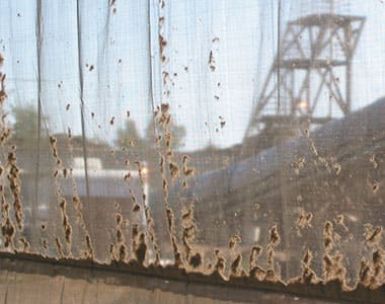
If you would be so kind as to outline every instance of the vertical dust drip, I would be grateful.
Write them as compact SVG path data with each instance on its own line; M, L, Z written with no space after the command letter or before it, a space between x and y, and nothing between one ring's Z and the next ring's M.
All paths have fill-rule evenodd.
M119 213L117 213L116 216L116 227L115 244L112 244L110 250L110 257L111 261L118 262L124 262L126 263L128 259L128 251L126 243L126 241L123 230L124 226L123 216Z
M296 226L297 234L298 236L302 236L301 230L308 229L312 228L312 224L311 223L313 218L313 214L310 212L306 212L305 209L301 208L297 219L295 224Z
M4 180L4 176L7 169L0 166L0 176L1 182L0 186L1 204L1 231L3 238L5 248L11 250L15 250L14 244L14 240L16 228L11 219L9 212L10 206L6 198ZM0 113L1 117L0 124L0 144L2 149L4 149L7 142L11 135L11 130L8 125L5 119L6 117L4 110L4 104L7 98L7 95L5 89L5 80L6 76L0 69ZM3 66L4 58L0 52L0 68Z
M84 254L84 257L87 259L93 260L94 258L94 252L92 244L90 235L87 233L85 236L86 250Z
M147 200L146 194L144 188L145 187L143 175L143 170L141 162L137 161L135 163L137 167L138 174L141 187L142 193L142 205L145 206L146 204L146 198Z
M148 220L147 215L145 209L146 199L146 195L144 189L144 184L142 167L140 162L136 161L135 163L137 167L140 184L142 192L142 200L137 200L133 191L130 188L129 191L133 207L132 206L133 218L133 222L131 230L131 248L134 260L141 265L143 265L145 258L147 249L146 238L147 234L147 240L156 239L154 235L149 236L148 227L146 226L144 234L140 228L142 221L144 215L146 219L146 225ZM129 171L124 178L127 181L129 181L131 177L131 173ZM129 161L126 159L126 165L129 166Z
M249 262L249 277L253 278L257 278L259 280L263 280L266 274L266 271L258 265L258 260L262 253L263 249L261 246L253 246L250 253Z
M145 189L145 184L144 180L142 164L140 162L136 162L138 173L142 191L142 205L144 209L144 213L146 224L146 229L145 231L147 240L150 244L155 253L155 259L154 263L155 265L159 265L160 261L160 251L155 231L155 222L152 216L150 208L147 204L147 199ZM147 175L146 178L148 178Z
M359 284L364 286L367 287L369 286L370 282L370 273L371 269L370 268L370 264L365 257L361 259L359 274Z
M142 232L140 232L137 224L134 224L132 228L132 248L134 256L135 261L140 265L143 266L145 259L147 251L147 246L145 240L145 234Z
M142 206L144 209L144 201L142 205L138 204L132 192L132 190L130 190L133 201L133 209L134 221L135 221L132 226L132 250L134 257L135 260L141 265L143 265L145 259L147 248L146 242L145 235L146 234L141 231L140 232L139 226L141 222L143 213L141 212ZM146 232L147 234L147 229Z
M368 186L370 189L373 195L376 195L380 188L381 183L379 181L382 177L379 168L379 163L380 159L374 154L369 158L369 162L370 162L372 166L369 166L368 170L367 181Z
M4 192L4 186L0 184L1 206L1 230L3 238L5 248L8 249L14 250L14 244L15 228L10 217L9 212L9 205L6 200ZM2 167L0 167L0 176L3 181L3 171L4 171Z
M131 190L133 189L129 189L130 196L132 203L132 211L136 213L140 211L141 207L140 206L137 202L136 196L135 195L133 191Z
M30 247L30 243L28 241L25 237L20 237L19 240L20 244L21 242L22 248L22 252L26 253L29 252Z
M167 175L165 169L166 165L171 163L173 154L172 147L172 135L169 126L171 122L171 116L169 112L169 104L161 104L160 108L158 107L154 114L155 128L159 128L160 134L157 139L158 152L160 160L159 163L160 171L162 180L163 200L166 213L167 225L169 235L174 255L175 263L176 266L179 267L183 265L182 258L178 247L175 229L174 214L168 203L168 182ZM172 174L170 171L169 173L171 176Z
M365 259L361 260L360 278L360 283L366 287L373 289L380 287L384 283L385 277L384 269L385 265L385 252L381 244L383 236L383 227L379 226L374 227L372 224L367 224L363 226L365 230L364 234L366 245L371 251L371 259L369 262Z
M94 252L91 240L91 238L84 219L83 208L83 204L79 196L77 186L73 174L73 170L71 167L69 170L69 176L71 181L73 195L72 200L72 204L74 208L76 216L76 221L81 229L82 229L84 233L85 251L81 254L83 258L93 260L94 256ZM67 140L69 151L70 159L74 159L74 148L72 142L72 137L71 130L72 129L68 128L68 133ZM66 168L63 168L63 176L66 177L65 171L68 171Z
M65 256L64 252L63 251L63 247L61 242L59 238L57 236L55 239L55 242L57 250L59 257L60 258L64 258Z
M116 0L109 0L109 4L111 8L113 14L116 14L117 10L116 5Z
M334 245L334 232L333 225L331 222L327 221L324 226L323 234L324 246L325 252L329 252L333 249Z
M275 253L275 249L280 243L281 238L279 234L277 225L274 225L270 230L270 240L266 247L267 259L267 269L266 273L265 280L273 281L277 280L279 276L276 272L275 259L274 260Z
M202 254L198 252L193 252L192 246L192 242L195 240L197 231L197 226L194 219L194 209L192 204L188 207L183 207L182 212L182 219L181 223L182 229L182 240L184 252L184 258L187 264L194 268L198 268L202 263Z
M183 155L182 160L182 172L184 176L184 179L182 183L183 187L187 188L187 181L186 179L190 176L194 175L195 171L195 169L189 166L190 158L188 155Z
M150 207L146 206L145 205L146 227L148 233L148 237L155 253L155 259L154 263L156 266L159 265L160 261L160 250L156 236L155 229L155 224L154 220L152 216Z
M215 255L215 259L213 267L213 271L212 274L219 274L222 279L226 279L225 274L225 269L226 263L225 259L219 249L215 249L214 253Z
M164 36L163 37L164 22L165 24L164 9L166 4L164 0L160 0L159 3L159 10L158 29L158 38L159 46L160 60L162 65L167 62L166 61L167 59L166 55L165 48L167 46L167 42Z
M69 222L69 219L67 213L67 201L63 198L61 198L60 204L59 204L61 212L62 222L62 227L63 225L65 239L67 246L67 250L69 254L70 255L71 255L72 249L72 228Z
M315 272L311 267L313 256L312 252L308 249L307 249L304 256L302 260L302 273L301 282L304 283L316 283L319 281Z
M174 253L174 257L175 261L174 262L176 267L181 267L183 266L183 262L182 257L179 251L177 241L175 227L175 217L173 212L171 208L168 207L166 210L166 214L168 223L169 233L171 240L172 248Z
M365 224L364 227L365 231L364 234L366 245L369 247L375 247L379 246L382 240L383 234L383 227L379 226L374 227L373 225L369 224Z
M66 250L69 256L73 255L72 254L72 229L67 212L67 202L65 198L62 193L60 185L59 177L59 173L63 170L63 163L59 155L57 144L57 140L54 136L50 136L49 141L51 149L53 159L55 160L55 164L54 179L57 197L61 214L62 222L62 226L66 243ZM62 246L60 242L60 247L59 245L56 246L61 250L58 249L59 254L64 254ZM57 245L60 240L59 238L55 238L58 240Z
M372 274L369 287L372 289L379 288L384 282L384 273L385 257L385 253L383 249L381 248L376 248L372 254Z
M23 210L21 202L21 187L20 170L17 165L16 154L16 148L12 146L12 151L8 153L8 160L7 164L8 172L7 176L9 184L13 199L14 214L16 222L16 226L20 232L23 230L23 226L24 216Z
M231 255L233 256L232 261L230 267L231 274L229 274L233 277L239 277L245 275L245 272L242 266L242 256L240 253L238 248L241 241L241 239L239 235L235 234L230 238L229 243L229 247Z
M333 261L330 255L330 253L332 250L334 246L333 225L331 222L326 222L324 226L323 235L324 250L323 263L323 276L325 281L328 281L334 278L333 276L332 269L333 265L332 263Z
M245 275L246 274L242 266L242 255L239 253L238 253L235 258L232 262L230 267L231 271L231 276L234 277L241 277Z
M87 228L86 225L83 214L83 206L81 201L76 190L75 194L72 199L73 205L76 213L77 219L79 225L82 229L84 233L84 239L86 248L82 255L84 257L82 258L93 260L94 256L94 252L90 236ZM74 181L73 180L73 185L74 183L76 188L76 185ZM72 170L70 170L71 174L72 176Z
M4 74L0 69L0 105L3 106L3 104L7 98L7 95L5 89L5 82L6 74ZM4 60L4 58L2 54L0 52L0 68L2 68ZM2 111L3 112L3 109L1 109ZM3 114L5 113L1 113ZM3 125L2 127L4 127Z
M151 243L152 247L153 246L157 256L159 255L159 248L155 234L155 230L154 226L155 226L154 220L152 217L150 208L147 205L147 198L145 189L145 185L143 175L143 170L142 165L139 161L135 162L135 163L137 167L138 171L139 178L141 190L142 190L142 207L144 210L144 214L146 221L147 225L146 234L148 239Z
M241 239L239 235L235 234L233 235L232 235L229 241L228 246L230 250L233 250L241 241Z
M341 282L345 287L346 283L346 269L343 263L343 255L335 249L335 235L334 228L332 222L328 221L324 224L323 235L324 244L323 267L323 276L325 283L333 280L337 280Z
M190 208L184 207L183 206L181 214L182 213L181 217L182 217L181 223L182 229L182 240L184 252L184 257L187 262L190 260L192 248L191 247L191 243L195 238L195 231L196 227L194 222L193 219L193 210L191 205Z
M171 159L172 155L172 150L171 145L172 141L172 137L169 126L171 121L171 116L169 113L169 106L165 99L169 97L170 93L169 84L170 79L168 71L166 69L167 59L167 55L166 51L167 41L164 35L165 27L165 12L166 0L159 0L158 34L159 52L161 67L161 76L163 80L163 84L161 94L161 105L155 111L154 122L155 127L154 129L158 148L159 148L158 152L160 160L160 171L161 175L165 208L168 226L168 230L174 254L175 262L177 267L181 266L181 258L176 241L173 212L169 206L168 201L168 184L165 169L167 165L172 177L176 172ZM159 127L161 135L157 133L157 127Z

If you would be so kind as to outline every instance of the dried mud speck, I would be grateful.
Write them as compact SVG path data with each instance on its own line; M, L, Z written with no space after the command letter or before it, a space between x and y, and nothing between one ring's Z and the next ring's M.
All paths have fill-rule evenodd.
M215 255L215 262L213 266L213 273L217 273L224 279L226 279L224 272L226 263L225 259L221 253L219 249L215 249L214 253Z
M334 280L338 280L343 286L347 286L346 279L346 275L347 271L343 263L344 259L343 255L339 252L335 250L335 240L336 238L332 222L327 221L324 226L323 234L324 242L324 252L322 264L323 266L323 277L325 282L329 282Z
M296 221L296 226L298 235L301 236L301 230L312 228L312 224L311 223L313 218L313 214L311 212L307 212L302 208L301 208Z
M40 242L41 240L41 245L43 248L43 252L45 252L48 248L48 243L46 239L41 239Z
M147 246L145 240L145 235L143 232L139 232L138 224L134 224L132 227L132 248L134 256L135 261L140 265L143 265L146 255L147 250Z
M281 238L279 234L277 225L273 225L269 232L270 236L270 240L266 247L267 260L268 268L267 267L265 279L270 281L274 281L278 279L278 275L276 273L275 256L275 252L276 248L280 243Z
M58 253L58 254L60 258L64 258L65 256L63 251L63 247L61 242L59 238L57 237L56 236L55 241L56 246Z
M336 224L341 226L345 231L349 231L349 230L345 223L345 216L342 214L340 214L336 216L335 222Z
M250 253L249 262L249 277L254 278L258 278L256 279L262 280L266 273L265 270L258 265L258 260L262 253L263 249L261 246L253 246Z
M4 244L5 248L14 248L14 244L13 246L14 241L15 229L9 218L7 218L2 224L1 230L4 238Z
M178 177L179 173L179 168L176 163L172 162L170 162L169 165L169 170L172 178L174 179Z
M213 51L211 50L209 54L208 64L211 71L214 72L216 69L216 63L214 57Z
M90 259L93 260L94 255L93 251L94 253L91 241L91 237L87 234L86 233L85 239L86 245L86 249L85 254L84 254L86 259Z
M182 239L184 254L184 259L187 263L189 265L195 268L199 267L202 263L202 257L201 253L193 251L192 244L196 238L197 230L197 226L194 217L194 213L193 204L188 207L182 207L182 219L181 223L182 229Z
M30 248L30 244L26 238L25 237L21 237L20 239L19 237L19 242L21 243L22 247L22 252L28 252Z
M115 214L116 225L115 232L115 243L110 245L110 258L112 262L127 262L128 255L128 251L124 234L124 224L123 217L120 213L116 213L118 214Z
M374 227L373 225L369 224L365 224L364 227L365 230L364 235L366 242L369 247L373 247L379 244L380 244L381 241L383 236L383 227L379 226Z
M239 235L235 234L230 238L229 242L228 247L229 245L229 249L234 249L241 241L241 239Z
M183 173L185 176L189 176L194 174L194 168L190 167L189 168L189 163L190 159L189 156L185 155L184 154L182 159L183 169Z
M59 204L61 212L62 222L66 244L67 244L68 252L71 253L72 241L72 228L69 222L69 218L67 212L67 201L63 198L61 198L60 204Z

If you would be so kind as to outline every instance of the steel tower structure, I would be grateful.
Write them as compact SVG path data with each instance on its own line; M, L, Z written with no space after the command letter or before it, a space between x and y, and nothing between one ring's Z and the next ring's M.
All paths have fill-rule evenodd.
M352 61L365 21L365 17L335 14L332 9L330 13L316 14L310 14L288 22L286 29L279 44L279 48L256 103L255 109L248 126L245 136L245 140L266 128L284 128L296 122L305 122L309 124L322 124L333 118L333 115L339 111L344 115L348 114L351 110L352 66Z

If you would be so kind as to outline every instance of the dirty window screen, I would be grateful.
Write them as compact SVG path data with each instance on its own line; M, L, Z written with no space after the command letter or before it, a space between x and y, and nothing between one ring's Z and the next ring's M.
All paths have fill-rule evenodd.
M47 263L68 263L72 268L90 266L115 271L138 272L182 281L196 279L201 282L267 289L284 293L382 303L385 259L383 236L385 209L384 175L385 137L384 61L385 55L385 6L382 1L310 0L271 1L105 0L50 1L34 0L1 0L0 5L0 129L1 263L26 259ZM8 277L1 283L18 285Z

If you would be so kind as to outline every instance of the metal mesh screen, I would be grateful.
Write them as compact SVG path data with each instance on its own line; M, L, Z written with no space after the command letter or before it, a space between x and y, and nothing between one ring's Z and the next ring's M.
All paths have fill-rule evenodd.
M4 261L30 259L42 261L43 268L54 263L77 264L144 273L151 276L161 270L181 281L197 276L216 281L257 287L297 293L327 297L355 298L364 301L377 301L384 284L384 251L382 239L385 209L384 178L385 112L383 59L385 55L384 4L380 1L276 1L86 0L54 1L30 0L2 1L0 5L0 101L1 105L0 150L1 251ZM7 277L1 284L20 285Z

